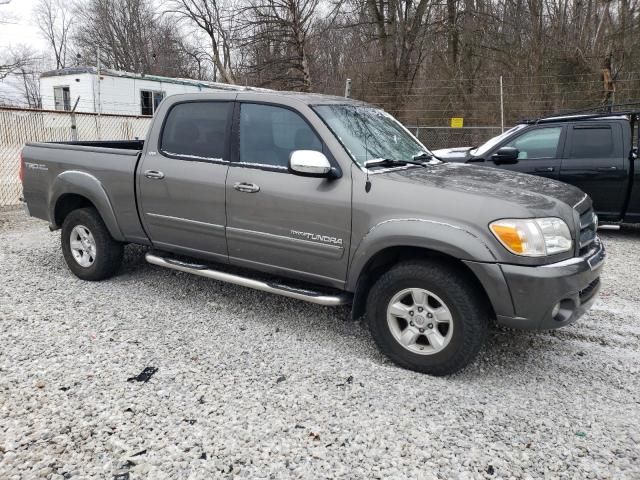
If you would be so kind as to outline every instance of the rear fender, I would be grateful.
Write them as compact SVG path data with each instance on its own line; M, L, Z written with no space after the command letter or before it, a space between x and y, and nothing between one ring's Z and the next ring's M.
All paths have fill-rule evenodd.
M100 181L94 176L88 173L80 171L70 170L62 173L56 177L51 187L49 195L49 217L51 225L58 228L62 225L56 225L55 215L55 211L58 200L64 195L69 194L73 194L83 196L93 204L98 211L111 235L116 241L126 241L118 224L115 214L108 196Z

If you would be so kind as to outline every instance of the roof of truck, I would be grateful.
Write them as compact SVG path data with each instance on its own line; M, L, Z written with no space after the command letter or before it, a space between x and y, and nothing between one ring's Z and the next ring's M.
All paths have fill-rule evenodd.
M263 101L278 101L278 98L297 101L308 105L333 104L371 106L365 102L355 99L338 96L313 93L270 90L248 90L241 91L229 91L225 92L205 91L194 93L184 93L172 95L170 98L176 98L181 97L182 99L193 100L201 99L209 97L216 98L227 97L231 98L238 94L248 96L243 98L255 99L258 97L265 97Z
M517 123L522 124L529 124L552 123L558 122L581 121L615 120L629 120L628 114L618 113L599 113L597 114L577 114L559 115L535 119L522 120Z

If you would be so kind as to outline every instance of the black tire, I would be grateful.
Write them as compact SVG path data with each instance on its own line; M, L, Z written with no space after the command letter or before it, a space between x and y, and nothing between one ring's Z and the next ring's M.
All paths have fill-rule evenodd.
M111 277L117 272L121 265L123 257L124 245L112 238L100 215L95 208L89 207L75 210L68 214L63 223L61 237L62 251L68 268L80 279L91 281L103 280ZM95 243L95 257L89 266L82 266L74 257L71 247L71 234L76 226L83 226L90 231Z
M486 302L476 286L462 269L453 267L439 262L413 261L399 263L381 276L370 290L367 303L367 319L372 336L381 351L399 366L415 371L436 376L450 375L464 368L475 358L487 337L489 320L488 310ZM446 346L436 353L425 355L415 353L401 344L394 336L387 320L387 307L396 294L410 288L417 288L430 291L442 300L451 313L452 331ZM429 341L425 335L426 343L429 350Z

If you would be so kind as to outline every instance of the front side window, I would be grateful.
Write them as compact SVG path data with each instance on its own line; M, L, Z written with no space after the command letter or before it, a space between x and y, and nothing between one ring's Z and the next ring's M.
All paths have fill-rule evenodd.
M366 161L379 159L402 160L410 161L414 156L428 151L424 146L401 126L399 122L383 110L367 106L334 104L336 105L318 105L313 107L314 111L319 115L345 147L351 156L360 166L364 166Z
M270 166L282 169L287 168L290 155L294 150L309 150L322 151L322 143L315 133L303 118L298 114L288 109L267 105L245 103L241 105L240 116L240 163Z
M189 102L175 105L169 112L162 133L160 150L167 155L186 159L207 160L223 160L225 151L226 133L230 109L232 106L232 102Z
M490 139L480 146L476 148L471 150L470 153L475 156L481 156L485 154L491 150L496 145L502 141L516 132L528 126L524 124L519 124L506 131L501 134Z
M572 133L571 150L568 158L578 158L582 159L595 158L612 158L616 156L615 146L613 138L613 129L609 126L601 126L597 127L574 127Z
M141 90L141 115L146 116L153 116L155 112L164 98L166 93L159 91L151 91Z
M504 146L517 148L519 151L518 160L532 159L555 158L556 156L559 142L562 131L562 127L552 127L548 128L542 128L526 132Z
M71 106L70 87L66 86L61 86L59 87L54 87L54 94L55 110L62 111L71 111Z

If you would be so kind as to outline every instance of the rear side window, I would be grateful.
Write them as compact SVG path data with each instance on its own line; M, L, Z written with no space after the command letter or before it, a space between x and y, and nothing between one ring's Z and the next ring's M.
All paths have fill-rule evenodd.
M282 169L287 167L291 152L298 150L309 150L322 151L322 143L315 133L302 117L289 109L267 105L253 104L246 103L241 105L240 118L240 162L244 163L270 166Z
M222 160L225 153L226 131L232 102L195 102L177 104L170 110L163 129L160 150L167 155L188 159L205 160Z
M573 127L571 146L569 158L578 158L582 159L589 158L611 158L616 156L616 150L611 126L601 126L597 127Z

